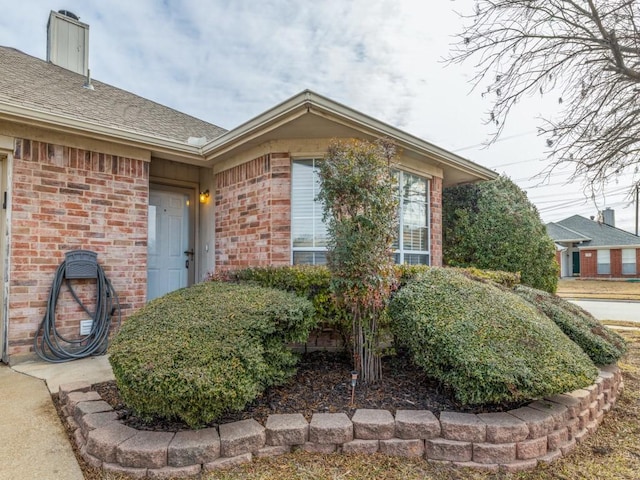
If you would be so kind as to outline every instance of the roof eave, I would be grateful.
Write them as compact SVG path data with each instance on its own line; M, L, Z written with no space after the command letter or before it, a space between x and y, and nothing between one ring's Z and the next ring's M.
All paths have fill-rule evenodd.
M110 127L79 119L46 111L16 105L0 101L0 119L5 119L14 123L37 127L60 132L71 133L85 137L143 149L150 150L153 156L158 156L196 165L205 166L205 162L202 153L202 148L173 140L115 127Z
M236 128L229 131L208 143L202 148L206 158L213 163L217 157L231 150L246 141L300 116L308 113L327 117L361 131L370 134L373 129L377 134L391 139L399 146L433 158L442 165L458 169L471 174L482 180L489 180L499 177L497 173L421 139L313 92L306 90Z

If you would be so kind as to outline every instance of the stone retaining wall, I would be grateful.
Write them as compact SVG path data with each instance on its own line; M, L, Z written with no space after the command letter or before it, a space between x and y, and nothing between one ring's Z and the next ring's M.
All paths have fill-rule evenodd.
M540 462L549 463L569 453L586 437L596 431L604 416L613 406L623 387L621 373L615 365L602 369L595 384L590 387L536 401L517 409L501 413L469 414L443 411L438 418L428 410L398 410L394 416L387 410L358 409L350 420L345 413L315 413L309 423L301 414L275 414L269 416L264 426L251 419L193 431L169 432L139 431L124 425L117 419L117 414L86 382L60 386L60 401L82 456L89 464L105 470L127 474L137 478L166 478L197 475L203 472L225 468L250 461L254 458L284 454L296 449L312 452L329 453L334 452L368 454L378 452L389 455L423 458L427 460L494 471L519 471L533 468Z

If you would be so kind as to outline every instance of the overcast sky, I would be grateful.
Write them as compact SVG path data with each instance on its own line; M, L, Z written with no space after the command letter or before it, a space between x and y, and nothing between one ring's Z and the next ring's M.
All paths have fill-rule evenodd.
M550 99L537 96L524 100L511 115L500 140L488 148L482 146L491 136L492 128L484 124L490 104L468 84L474 65L446 66L442 61L463 24L456 12L470 13L474 0L297 0L108 0L0 0L0 45L13 47L39 58L46 59L46 25L50 10L66 9L78 15L81 21L90 25L89 62L92 77L229 129L233 128L307 88L511 177L526 191L546 222L560 220L574 214L590 217L606 206L616 209L616 226L633 232L635 228L635 208L627 194L630 185L614 184L594 202L585 198L581 183L566 184L566 173L556 171L547 180L532 178L546 168L545 139L536 136L539 116L553 114L554 106Z

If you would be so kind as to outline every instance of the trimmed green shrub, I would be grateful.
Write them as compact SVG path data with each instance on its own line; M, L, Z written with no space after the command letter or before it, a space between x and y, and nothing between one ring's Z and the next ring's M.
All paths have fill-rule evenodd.
M536 208L528 199L526 193L507 177L501 176L495 180L446 188L443 192L443 257L445 265L453 267L471 267L520 273L522 283L552 293L556 291L559 269L555 256L555 245L548 235Z
M510 272L491 270L483 270L473 267L471 267L458 269L473 280L486 281L490 281L508 288L512 288L521 283L521 275L517 272Z
M392 328L400 344L408 348L414 361L430 375L451 387L456 399L464 405L519 402L585 387L593 383L597 375L597 369L586 354L574 343L549 319L514 293L490 284L472 280L459 271L446 268L431 268L411 281L395 295L389 306Z
M596 365L606 365L614 363L622 357L626 351L626 344L623 338L596 320L592 315L581 308L557 296L525 286L520 285L515 287L514 292L531 303L557 324L560 329L572 340L580 346Z
M110 358L117 384L125 404L143 418L159 417L182 420L192 427L204 426L227 411L240 410L269 386L283 383L294 373L297 357L285 346L289 342L304 341L314 326L313 307L309 301L286 292L261 287L211 281L177 291L151 301L128 319L118 333L109 349Z

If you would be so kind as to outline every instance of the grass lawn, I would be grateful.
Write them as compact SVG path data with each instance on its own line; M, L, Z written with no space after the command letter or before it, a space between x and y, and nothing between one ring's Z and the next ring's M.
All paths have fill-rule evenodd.
M569 279L560 279L558 285L557 294L562 297L569 298L592 298L618 300L640 300L640 282L626 281L591 280Z
M208 480L271 479L313 479L321 480L374 479L479 480L498 479L503 480L582 479L605 480L635 480L639 478L640 460L640 330L619 332L630 342L629 354L619 363L624 375L625 389L616 406L605 418L597 433L578 446L569 456L561 459L550 465L542 465L532 471L515 474L491 473L459 469L429 463L423 460L388 457L380 455L368 456L323 455L317 454L294 453L268 459L263 459L223 472L210 473L201 477ZM85 474L87 479L123 480L128 477L101 472L85 465Z

